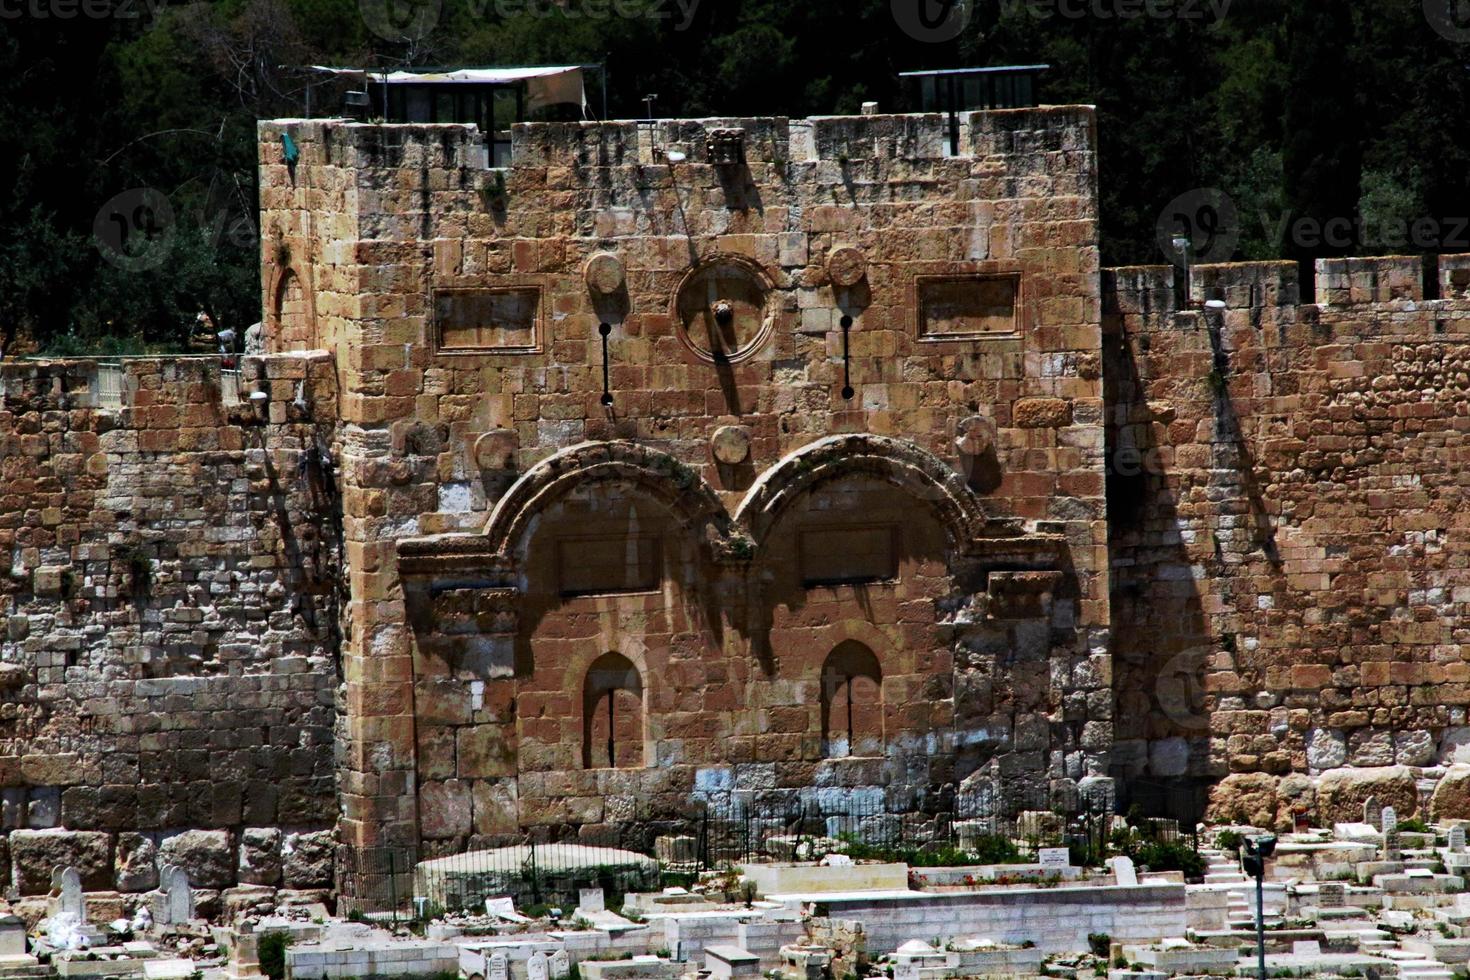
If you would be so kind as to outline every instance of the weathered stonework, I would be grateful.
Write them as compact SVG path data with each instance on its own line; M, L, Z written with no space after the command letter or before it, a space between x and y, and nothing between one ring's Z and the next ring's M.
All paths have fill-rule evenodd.
M1076 795L1078 780L1105 780L1111 729L1094 148L1090 110L1046 108L965 118L960 156L949 157L940 116L518 126L512 168L490 173L473 129L290 122L261 125L263 228L322 228L291 254L333 286L315 308L338 317L344 526L351 584L344 636L342 835L349 844L427 840L442 850L518 835L526 827L614 824L640 812L678 814L700 799L804 800L831 813L861 805L978 816ZM877 706L838 735L822 678L862 686L872 674ZM667 151L701 146L712 131L744 130L743 164L668 163ZM598 663L634 679L606 693L628 704L609 740L592 733L602 706ZM635 568L578 567L601 549L636 552ZM944 283L983 280L994 294L973 310ZM990 428L978 457L962 456L955 444L979 416ZM303 153L292 173L279 156L283 130ZM494 328L460 323L469 308L496 311ZM931 281L946 305L915 307Z
M98 366L89 362L36 362L0 365L0 448L5 506L0 509L0 546L8 561L0 592L5 622L0 657L17 680L0 693L0 821L12 840L0 881L23 894L45 893L56 863L77 863L89 887L143 890L156 885L157 844L185 832L214 831L232 849L231 831L249 824L331 827L336 819L332 750L338 544L332 531L333 495L320 479L330 448L336 382L327 357L273 357L247 364L242 385L270 396L242 406L225 404L216 360L136 360L125 363L120 406L99 405ZM210 873L217 885L234 884L233 874ZM322 425L311 412L325 406Z
M1340 773L1344 768L1402 767L1410 798L1400 813L1418 809L1413 783L1460 759L1470 686L1462 619L1470 588L1463 555L1466 524L1466 393L1470 388L1470 304L1466 303L1464 256L1439 258L1439 298L1426 300L1420 259L1356 259L1317 262L1317 304L1302 304L1296 265L1272 263L1198 267L1191 272L1186 302L1175 294L1173 269L1115 269L1105 274L1114 645L1119 707L1115 773L1124 777L1185 776L1214 780L1228 773ZM1321 798L1318 808L1346 814L1352 807Z
M704 803L923 814L938 832L954 820L1120 801L1167 809L1182 787L1220 818L1288 826L1301 814L1344 820L1371 795L1401 812L1469 817L1470 681L1459 620L1469 598L1460 471L1470 382L1470 259L1440 258L1440 299L1424 300L1416 259L1321 263L1315 304L1302 304L1294 266L1196 267L1176 294L1172 269L1098 269L1095 136L1086 107L980 112L960 119L960 153L949 153L947 120L927 115L517 126L512 167L491 171L474 128L291 120L260 124L265 357L246 358L236 403L213 359L127 361L116 403L89 361L0 365L0 537L11 571L0 582L0 884L25 895L46 891L55 862L76 864L90 889L149 890L164 863L182 863L215 905L256 900L256 889L317 889L351 876L353 848L404 843L431 855L540 835L586 835L638 821L670 830ZM743 153L706 164L705 143L734 146ZM283 133L301 150L292 168L282 158Z

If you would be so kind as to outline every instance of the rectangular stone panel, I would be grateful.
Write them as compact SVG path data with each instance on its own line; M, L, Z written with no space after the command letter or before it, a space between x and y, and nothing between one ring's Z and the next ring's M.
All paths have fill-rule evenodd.
M572 596L650 592L658 589L661 579L661 551L659 538L643 536L615 536L611 537L565 539L558 543L557 559L560 590L563 595Z
M502 289L439 289L434 292L435 319L438 350L443 353L507 352L533 352L540 349L539 325L542 290L533 286Z
M919 339L933 341L952 341L1014 336L1018 331L1017 308L1019 277L1012 275L991 275L987 276L924 276L917 280Z
M877 526L809 529L800 532L800 559L802 581L808 586L844 584L889 580L897 576L895 537L898 530L889 524Z

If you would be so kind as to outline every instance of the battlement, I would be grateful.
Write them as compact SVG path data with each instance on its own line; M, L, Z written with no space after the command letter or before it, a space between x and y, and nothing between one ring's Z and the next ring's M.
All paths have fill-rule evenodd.
M1187 282L1181 280L1181 270L1173 266L1130 266L1103 270L1104 311L1108 317L1147 316L1200 311L1210 302L1223 302L1226 309L1297 310L1403 313L1426 309L1461 309L1470 298L1470 255L1380 256L1316 260L1312 283L1302 284L1299 266L1290 260L1197 265L1188 269ZM1302 297L1314 295L1316 301L1304 303Z
M514 125L511 167L666 165L672 160L696 167L757 164L848 163L871 160L936 160L1032 153L1090 153L1095 143L1093 109L1084 105L966 112L959 115L952 130L950 117L939 113L817 117L722 117L690 119L524 123ZM287 132L302 151L301 163L362 168L458 167L491 170L488 147L481 129L471 124L365 123L343 119L311 120L280 119L258 124L261 142L277 142Z
M330 420L336 408L335 369L330 355L323 351L244 357L238 369L226 368L220 356L131 357L114 360L74 358L13 361L0 364L0 409L14 414L85 409L116 414L121 427L162 428L213 427L228 424L283 423L289 421Z

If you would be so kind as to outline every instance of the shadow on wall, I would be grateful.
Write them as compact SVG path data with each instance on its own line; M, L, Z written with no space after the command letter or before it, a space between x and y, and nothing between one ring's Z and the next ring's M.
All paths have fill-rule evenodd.
M1210 632L1185 532L1188 520L1179 513L1179 489L1171 485L1164 468L1173 409L1151 405L1135 350L1126 338L1114 335L1105 340L1108 422L1106 432L1109 551L1112 558L1111 594L1113 663L1116 720L1112 773L1119 781L1120 804L1141 806L1147 814L1193 822L1202 815L1208 782L1215 777L1209 762L1212 699L1205 690L1204 679L1218 640ZM1219 637L1218 644L1229 652L1235 638Z

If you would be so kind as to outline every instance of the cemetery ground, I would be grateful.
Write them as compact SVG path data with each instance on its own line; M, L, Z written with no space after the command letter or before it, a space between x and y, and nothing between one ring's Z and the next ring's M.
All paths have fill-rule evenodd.
M0 904L0 978L80 977L195 978L459 977L468 980L674 980L681 977L793 980L927 980L1003 976L1161 980L1166 977L1257 976L1257 936L1263 936L1267 976L1455 980L1470 967L1470 908L1463 875L1470 866L1465 824L1405 821L1370 796L1360 821L1281 834L1265 867L1258 935L1256 882L1242 869L1241 845L1267 832L1256 827L1199 827L1185 834L1172 822L1103 816L1070 826L1050 813L1025 814L1003 834L978 821L956 824L948 839L917 847L872 845L859 834L768 833L748 843L747 861L708 861L708 842L692 836L660 836L651 854L576 844L524 845L419 862L381 880L386 891L337 897L346 917L329 913L330 893L238 887L221 892L192 887L184 867L161 867L157 890L137 896L85 891L77 868L57 868L49 896Z

